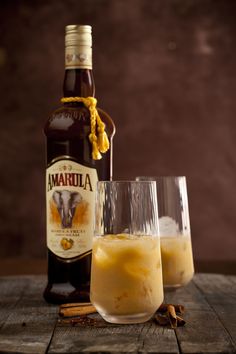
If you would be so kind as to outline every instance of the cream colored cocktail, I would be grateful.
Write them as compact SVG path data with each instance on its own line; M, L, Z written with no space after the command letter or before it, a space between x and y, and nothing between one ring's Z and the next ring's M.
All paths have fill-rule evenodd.
M108 321L114 322L114 318L119 320L119 324L124 318L123 323L128 322L128 317L136 316L137 322L140 315L140 322L144 322L143 317L147 320L151 317L161 304L163 300L163 290L161 260L160 249L160 241L159 237L145 236L137 236L125 234L118 235L108 235L94 238L92 258L91 283L91 301L97 309L100 314Z
M192 249L191 240L190 236L176 235L178 236L161 236L161 253L162 261L163 281L164 287L177 287L185 285L192 279L194 272Z

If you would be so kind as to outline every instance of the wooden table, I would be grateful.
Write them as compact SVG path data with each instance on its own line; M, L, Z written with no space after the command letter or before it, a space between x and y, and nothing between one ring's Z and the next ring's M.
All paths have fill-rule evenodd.
M169 327L159 327L153 319L144 324L132 325L117 325L102 323L101 327L95 327L81 324L73 326L69 324L62 324L58 322L58 306L49 305L42 299L42 294L46 281L46 276L30 276L0 277L0 353L111 353L232 353L236 353L236 276L228 276L213 274L197 274L189 285L175 292L167 294L165 300L168 302L185 304L186 310L184 317L187 325L180 327L174 330ZM99 314L92 315L99 319Z

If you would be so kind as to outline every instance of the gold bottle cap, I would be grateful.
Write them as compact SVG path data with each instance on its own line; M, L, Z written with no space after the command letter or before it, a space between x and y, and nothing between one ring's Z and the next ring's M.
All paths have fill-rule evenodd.
M65 31L65 63L66 69L74 69L78 68L85 69L92 69L92 27L89 25L67 25Z
M65 29L65 45L66 47L71 46L87 46L92 47L92 37L91 33L93 28L89 25L67 25Z

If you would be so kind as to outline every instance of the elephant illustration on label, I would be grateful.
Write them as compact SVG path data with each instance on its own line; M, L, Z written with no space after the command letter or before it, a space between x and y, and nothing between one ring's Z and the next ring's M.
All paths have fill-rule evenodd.
M56 205L60 216L62 229L63 228L71 228L73 219L77 205L82 202L82 197L80 193L74 191L62 190L57 190L53 192L52 198Z

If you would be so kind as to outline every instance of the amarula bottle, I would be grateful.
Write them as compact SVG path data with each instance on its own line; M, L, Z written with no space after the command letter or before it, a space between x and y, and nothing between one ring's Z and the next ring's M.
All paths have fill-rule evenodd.
M109 115L100 109L96 110L95 88L92 70L92 45L91 26L70 25L66 27L65 48L65 74L63 90L64 96L62 100L63 106L52 113L47 122L44 129L47 140L46 200L47 220L48 275L48 283L44 292L44 298L51 303L60 303L89 300L91 254L94 218L95 188L98 180L109 180L112 176L112 139L115 132L115 126ZM107 134L107 152L100 154L99 147L99 133Z

